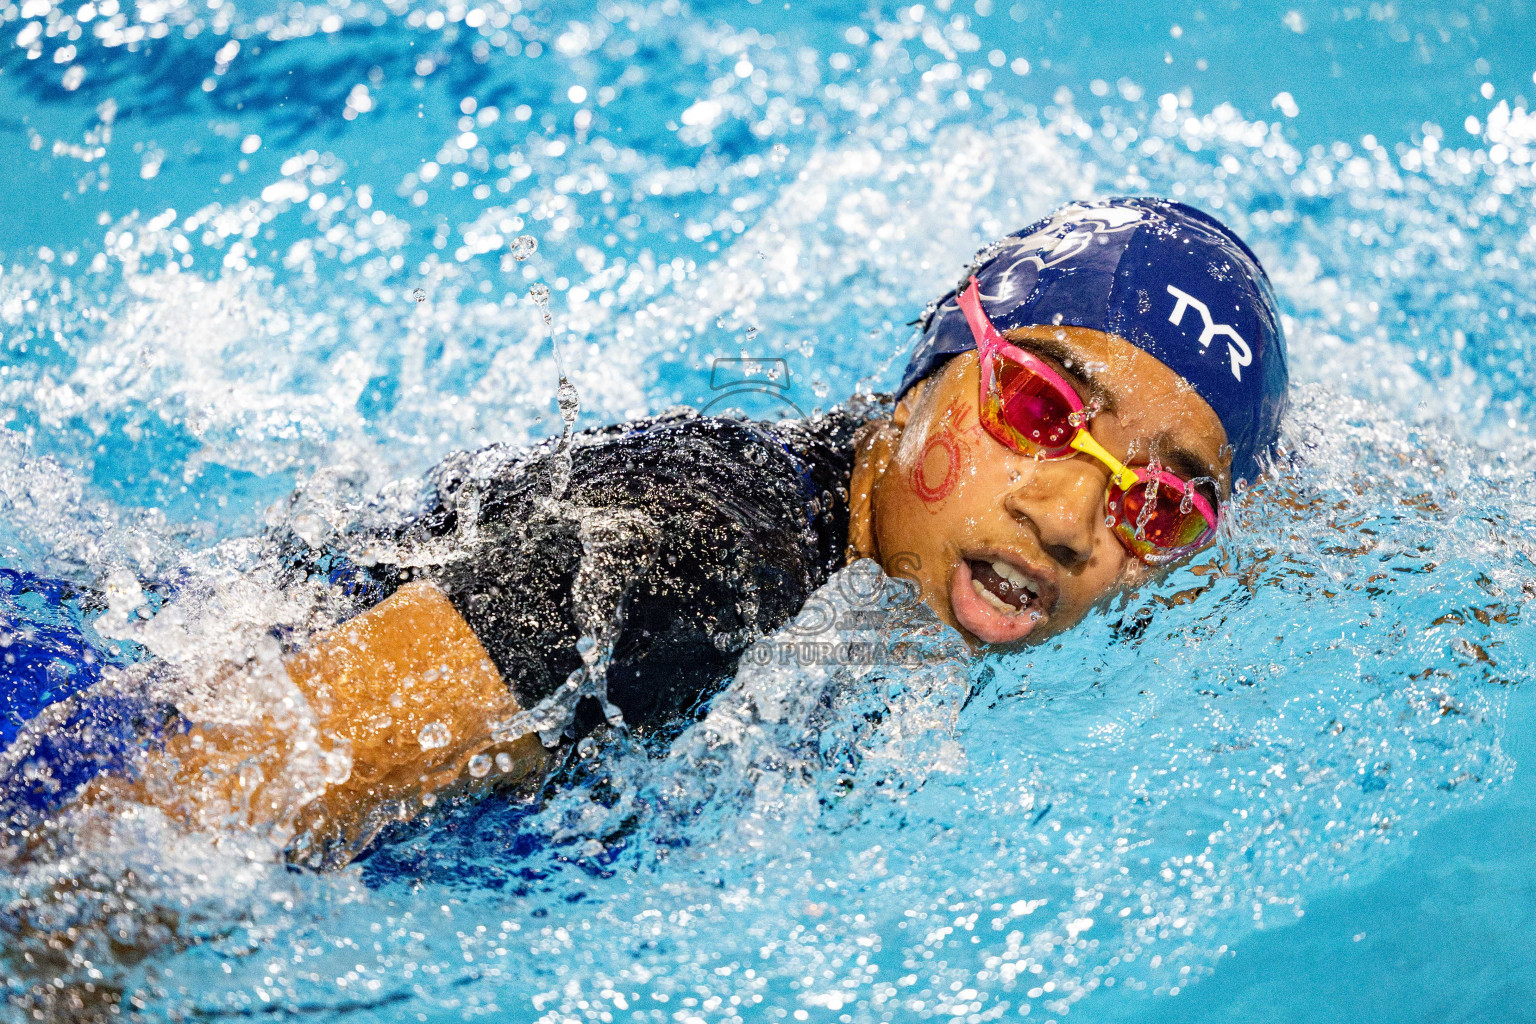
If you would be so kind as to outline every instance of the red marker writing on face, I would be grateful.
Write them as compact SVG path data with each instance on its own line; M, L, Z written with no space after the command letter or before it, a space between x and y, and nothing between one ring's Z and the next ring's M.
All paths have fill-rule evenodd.
M955 398L938 419L938 433L931 437L912 468L911 481L912 491L929 506L929 511L935 511L960 483L960 473L965 467L966 444L955 436L955 424L965 421L965 406Z
M926 443L911 472L910 481L912 489L934 512L953 492L959 483L966 458L967 447L957 435L971 432L963 430L957 431L957 425L964 423L966 406L957 398L948 405L939 419L939 432ZM976 429L979 425L973 420L971 427Z
M946 409L942 420L946 428L963 437L979 439L983 436L983 429L978 417L974 415L967 416L969 406L957 397Z
M910 474L910 481L913 492L929 506L938 506L953 492L960 479L964 453L960 444L946 426L925 445Z

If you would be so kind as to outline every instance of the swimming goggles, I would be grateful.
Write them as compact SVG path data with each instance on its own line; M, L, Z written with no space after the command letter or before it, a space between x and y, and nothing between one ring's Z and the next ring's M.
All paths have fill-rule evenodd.
M1218 525L1218 513L1193 484L1154 466L1131 469L1116 459L1095 440L1085 425L1092 418L1073 387L1040 358L1006 342L982 309L978 281L973 277L957 300L976 342L980 361L980 422L992 437L1016 452L1043 460L1061 460L1082 452L1104 464L1111 471L1105 499L1107 524L1130 553L1151 565L1175 561L1210 542Z

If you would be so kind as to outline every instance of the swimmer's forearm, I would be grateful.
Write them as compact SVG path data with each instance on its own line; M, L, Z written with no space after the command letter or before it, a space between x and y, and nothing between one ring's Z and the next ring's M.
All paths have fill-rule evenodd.
M300 837L300 846L355 852L386 821L414 814L444 788L470 788L529 777L545 767L546 755L535 735L499 745L493 741L494 723L512 718L520 709L475 635L434 583L412 583L372 609L344 623L286 661L287 674L313 713L280 721L270 715L260 726L200 724L172 737L138 783L104 782L90 798L112 793L153 803L188 825L242 825ZM317 794L319 780L328 773L331 778Z

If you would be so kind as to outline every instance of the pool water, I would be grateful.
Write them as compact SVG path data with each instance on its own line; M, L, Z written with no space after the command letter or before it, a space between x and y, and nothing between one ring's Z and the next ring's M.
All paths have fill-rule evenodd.
M263 638L323 625L318 596L277 590L274 536L324 537L455 449L558 433L556 342L589 426L682 404L775 416L894 386L914 337L908 323L982 244L1072 199L1144 191L1195 203L1237 228L1269 268L1285 312L1295 390L1283 468L1239 502L1217 548L1048 645L976 662L897 585L853 566L820 593L810 617L876 611L901 658L835 663L793 657L809 619L764 642L703 719L662 751L604 737L535 805L494 799L401 827L353 867L325 874L287 868L281 834L180 834L150 813L111 822L61 818L53 852L8 872L2 889L7 1020L68 1019L75 996L141 1020L975 1021L1514 1021L1530 1019L1536 804L1531 596L1536 593L1532 206L1536 24L1525 2L1079 6L985 0L925 5L762 3L487 3L0 0L0 174L0 567L0 644L117 640L120 661L155 653L195 680L201 668L261 656ZM237 722L274 714L269 694L210 694L189 684L167 697ZM111 609L76 597L13 593L15 572L112 590ZM527 294L549 287L552 328Z

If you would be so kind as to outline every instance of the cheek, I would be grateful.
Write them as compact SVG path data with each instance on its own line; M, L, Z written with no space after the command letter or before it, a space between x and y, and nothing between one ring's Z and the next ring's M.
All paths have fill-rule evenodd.
M905 472L908 488L929 511L936 513L955 492L974 465L975 454L974 447L981 435L981 427L966 405L957 399L950 404L938 419L938 425L914 454Z
M908 481L911 491L934 513L951 496L958 485L967 460L967 453L961 442L949 428L945 427L925 443L909 470Z

